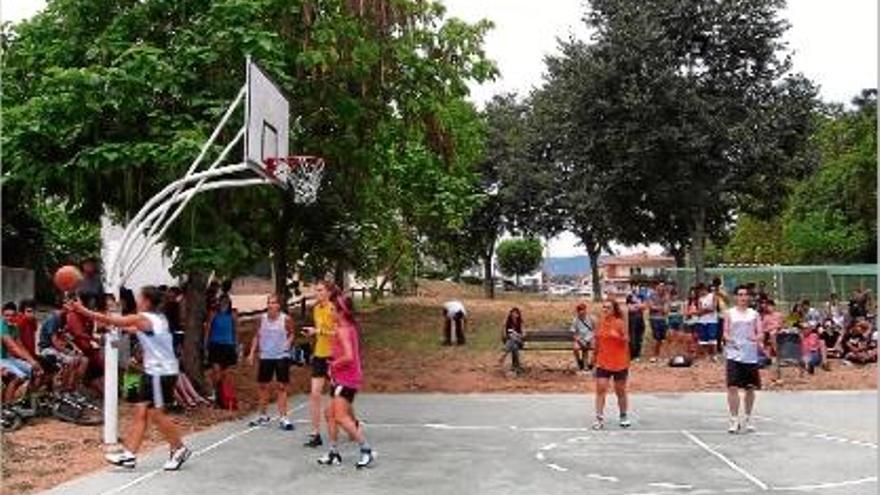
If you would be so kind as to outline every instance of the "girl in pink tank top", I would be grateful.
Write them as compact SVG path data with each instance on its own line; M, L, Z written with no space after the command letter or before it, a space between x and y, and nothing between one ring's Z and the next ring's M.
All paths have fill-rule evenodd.
M363 426L356 419L353 407L353 401L362 384L362 373L358 329L349 305L341 291L335 289L331 298L336 310L336 329L332 345L332 359L330 363L331 393L331 401L326 411L330 449L326 455L318 460L318 464L327 465L341 464L342 458L337 448L338 432L340 428L359 444L360 455L355 465L358 469L370 466L373 461L372 449L365 436Z
M359 344L358 328L348 318L342 317L337 324L336 334L333 342L332 351L333 358L330 364L330 375L333 386L339 385L356 390L360 390L362 383L362 373ZM344 344L345 340L350 343L350 359L345 359L346 350Z

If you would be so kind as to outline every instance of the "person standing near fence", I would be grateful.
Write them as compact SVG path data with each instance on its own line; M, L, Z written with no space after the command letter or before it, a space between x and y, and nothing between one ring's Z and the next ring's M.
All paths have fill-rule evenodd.
M700 348L712 361L716 361L717 342L720 336L719 328L718 305L718 301L716 293L710 291L705 284L701 283L698 285L699 301L699 307L698 311L699 317L698 335Z
M668 327L667 317L669 310L669 297L665 283L660 282L655 289L649 296L648 302L649 312L649 319L652 332L653 342L653 354L649 362L656 362L660 356L663 345L667 337Z
M637 293L634 291L627 295L626 303L628 314L628 330L630 357L633 361L638 362L640 358L645 329L645 324L643 314L644 305Z
M756 430L752 421L752 416L757 390L761 388L759 365L759 354L763 346L763 331L760 315L753 309L749 307L749 292L747 286L741 285L735 289L735 306L725 313L723 334L725 343L727 399L730 416L728 433L738 433L743 426L748 433ZM745 418L742 422L739 417L740 407L740 390L745 390L744 399Z

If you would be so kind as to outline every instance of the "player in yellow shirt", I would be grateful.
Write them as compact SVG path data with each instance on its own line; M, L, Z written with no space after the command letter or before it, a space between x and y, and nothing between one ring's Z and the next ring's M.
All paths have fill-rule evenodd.
M304 331L315 338L314 350L311 362L312 369L309 407L313 430L305 446L315 448L323 444L320 432L321 410L322 410L321 397L328 375L328 361L332 352L332 344L336 328L336 317L334 307L330 300L333 290L332 283L320 280L315 289L316 302L313 312L314 327L305 327Z

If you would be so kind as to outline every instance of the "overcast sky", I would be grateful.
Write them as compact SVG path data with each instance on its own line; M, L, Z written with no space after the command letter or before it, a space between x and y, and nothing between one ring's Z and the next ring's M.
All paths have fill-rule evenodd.
M786 37L794 54L794 70L802 72L820 85L822 99L846 103L863 88L877 87L877 0L790 0L784 15L792 25ZM501 75L492 83L472 87L472 99L479 105L500 92L528 93L531 88L541 83L544 55L555 52L557 38L572 35L584 38L589 35L581 20L584 11L583 0L444 0L449 14L472 22L484 18L492 20L496 26L486 39L487 55L497 62ZM3 21L15 21L31 16L46 4L41 0L3 0L0 4ZM566 256L583 253L574 236L564 235L550 241L548 251L551 256Z

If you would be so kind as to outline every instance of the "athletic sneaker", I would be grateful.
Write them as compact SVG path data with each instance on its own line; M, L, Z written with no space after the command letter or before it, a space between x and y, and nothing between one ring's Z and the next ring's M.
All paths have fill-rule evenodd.
M295 430L295 425L287 418L285 417L280 419L280 427L282 430L291 431Z
M755 432L756 428L752 422L752 421L750 416L746 416L745 421L745 430L750 433Z
M632 423L626 415L622 415L620 416L619 425L620 427L625 429L631 427Z
M604 428L604 419L601 417L597 417L591 427L594 430L603 430Z
M740 426L739 419L736 417L731 417L729 421L729 425L728 430L729 433L734 434L738 433Z
M310 434L308 442L304 443L304 447L316 448L324 444L320 434Z
M363 449L363 447L360 451L360 457L358 461L355 466L358 469L366 468L372 464L374 457L371 449Z
M260 415L253 419L249 422L249 426L254 427L259 426L263 426L267 424L271 421L268 415Z
M180 469L180 468L192 454L191 450L184 445L180 447L173 452L172 452L168 461L167 460L163 466L164 471L175 471Z
M656 357L652 357L650 358L649 359L649 363L655 363L657 362L657 358Z
M128 450L124 450L119 452L105 454L105 460L109 463L118 466L129 468L134 468L136 464L136 456Z
M318 464L330 466L331 465L338 465L342 463L342 459L340 454L334 450L330 450L326 455L322 457L317 460Z

